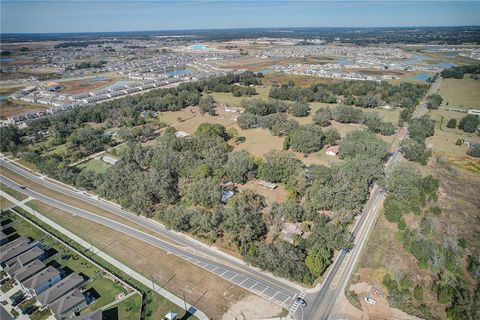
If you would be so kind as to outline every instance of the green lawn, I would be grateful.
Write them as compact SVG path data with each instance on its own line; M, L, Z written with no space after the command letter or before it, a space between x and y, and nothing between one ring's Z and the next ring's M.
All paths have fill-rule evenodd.
M109 165L105 163L105 162L101 160L92 159L88 161L77 165L77 168L82 169L84 169L94 171L100 173L104 173L108 169Z
M466 109L471 108L480 109L480 80L473 80L468 73L466 74L463 79L444 79L439 89L439 93L443 98L442 108L446 107L451 108Z
M92 304L82 311L82 314L86 314L93 311L98 309L114 301L115 301L117 295L121 293L127 294L127 290L117 284L112 280L102 276L99 276L87 285L85 289L87 291L92 289L100 296Z
M140 319L141 303L141 296L138 294L136 294L120 302L116 305L111 308L106 310L102 313L109 319L115 319L136 320Z
M56 258L56 261L60 264L62 268L68 268L78 273L82 273L88 277L92 277L101 270L83 258L66 247L61 243L57 243L53 246L59 253ZM66 255L70 257L66 260L62 260L61 257L62 255Z
M15 229L18 235L23 236L27 238L34 239L40 239L45 237L46 235L44 232L32 225L28 222L23 219L18 217L19 216L12 215L12 219L16 222L12 224L12 228Z

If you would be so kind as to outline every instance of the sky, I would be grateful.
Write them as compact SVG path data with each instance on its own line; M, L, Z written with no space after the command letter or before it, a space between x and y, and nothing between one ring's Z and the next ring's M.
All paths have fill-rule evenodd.
M252 1L233 0L227 1L214 0L172 1L161 0L139 1L118 0L110 1L102 0L98 1L78 0L48 1L0 0L1 16L1 33L41 33L88 32L200 29L282 27L390 27L413 26L453 26L480 25L480 1L365 1L312 1L278 1L274 0Z

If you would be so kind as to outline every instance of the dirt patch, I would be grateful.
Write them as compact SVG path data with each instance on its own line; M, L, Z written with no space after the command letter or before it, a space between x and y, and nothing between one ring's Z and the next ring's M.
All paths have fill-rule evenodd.
M259 194L265 197L267 204L271 205L274 202L284 203L288 197L288 193L286 189L282 185L278 185L276 189L269 189L260 185L258 180L252 180L243 185L238 185L239 190L251 190L258 194Z
M22 102L15 100L16 101L10 100L0 101L0 119L7 119L13 116L21 115L32 112L43 111L49 108L49 106L32 104Z
M228 311L223 315L222 320L247 320L266 319L279 316L282 312L282 308L257 296L253 295L250 295L232 305Z
M116 81L114 80L101 80L97 81L81 80L76 80L74 81L62 82L62 88L60 91L61 93L72 94L76 94L80 93L89 92L106 86Z

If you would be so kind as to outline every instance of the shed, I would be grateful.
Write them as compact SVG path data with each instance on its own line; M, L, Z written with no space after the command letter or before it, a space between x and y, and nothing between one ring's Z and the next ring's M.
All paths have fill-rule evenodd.
M333 146L331 146L327 148L326 153L327 155L332 156L337 156L337 155L339 152L339 146L337 145Z
M261 180L261 181L258 182L258 184L269 189L273 189L272 190L277 188L277 185L273 183Z
M175 131L175 136L179 138L183 138L191 135L183 131L177 131L176 133Z
M170 311L165 315L165 319L172 320L176 319L177 315L178 314L172 311Z
M225 203L227 202L229 198L231 198L234 194L234 192L229 190L224 190L226 191L223 191L221 199L222 202Z

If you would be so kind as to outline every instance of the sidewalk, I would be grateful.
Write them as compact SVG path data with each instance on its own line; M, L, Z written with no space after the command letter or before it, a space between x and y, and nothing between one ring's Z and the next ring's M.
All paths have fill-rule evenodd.
M40 220L76 242L82 246L116 267L144 285L150 288L153 284L155 292L159 294L176 305L183 309L185 305L184 300L164 289L158 284L154 283L149 279L140 274L92 245L46 217L4 192L5 191L0 190L0 195L24 210L30 213ZM190 304L186 303L189 312L201 320L208 320L207 315Z

